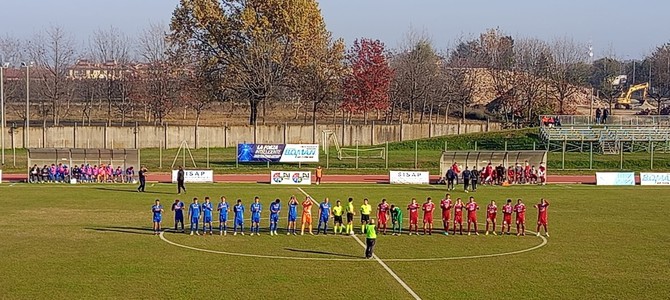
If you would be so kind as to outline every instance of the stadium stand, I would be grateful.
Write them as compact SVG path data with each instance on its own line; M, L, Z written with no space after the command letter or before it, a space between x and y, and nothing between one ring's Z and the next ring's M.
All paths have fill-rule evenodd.
M587 116L542 116L541 120L551 118L560 120L560 124L541 122L540 135L546 143L547 151L584 151L585 144L592 145L603 154L617 154L621 151L630 152L649 149L639 145L649 145L653 143L661 147L667 147L670 139L670 116L646 116L624 115L622 116L611 116L602 124L597 124L594 119Z

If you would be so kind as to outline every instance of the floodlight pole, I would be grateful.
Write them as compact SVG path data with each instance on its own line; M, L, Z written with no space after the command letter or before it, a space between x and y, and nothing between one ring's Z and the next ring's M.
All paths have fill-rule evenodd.
M25 126L24 131L25 129L25 141L24 148L27 149L29 148L29 135L30 119L29 115L30 109L29 110L30 96L30 85L29 87L30 79L30 63L25 63L26 71L26 107Z
M5 109L4 100L4 62L0 60L1 65L0 66L0 123L1 131L0 135L1 151L1 163L4 167L5 161L5 112L4 107Z

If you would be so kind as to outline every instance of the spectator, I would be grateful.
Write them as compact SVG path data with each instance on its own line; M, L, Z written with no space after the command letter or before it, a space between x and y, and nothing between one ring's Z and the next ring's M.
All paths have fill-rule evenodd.
M598 107L595 112L595 114L596 124L600 124L601 118L601 113L602 113L600 108Z
M609 111L606 107L603 111L602 116L602 124L607 124L607 119L609 115Z
M49 169L49 182L55 182L56 180L56 168L55 164L51 164L51 165Z
M41 170L41 183L48 182L50 178L50 168L46 165L45 164Z
M131 166L126 169L125 174L126 179L125 182L128 183L133 183L135 174L133 166Z
M36 163L29 171L29 183L35 183L39 182L39 180L40 170Z
M121 168L121 166L117 166L117 167L114 172L114 182L117 183L123 183L123 171Z

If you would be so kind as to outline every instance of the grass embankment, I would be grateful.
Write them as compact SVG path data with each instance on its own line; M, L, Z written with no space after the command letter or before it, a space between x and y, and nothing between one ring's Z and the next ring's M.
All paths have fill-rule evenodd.
M384 159L366 157L379 155L379 151L362 151L358 160L350 158L338 160L335 148L331 147L327 153L320 153L320 163L298 164L274 164L258 163L236 164L236 148L192 149L190 153L198 168L209 168L218 173L265 173L271 169L282 170L313 169L318 165L327 166L327 174L387 174L388 169L414 169L427 170L434 174L439 174L439 160L444 149L451 150L540 150L545 148L536 128L486 133L478 133L438 137L427 139L388 143L388 165ZM597 170L615 171L619 170L642 171L651 170L651 156L649 152L624 153L622 169L620 155L605 155L594 152L592 164L589 152L569 152L564 155L559 152L549 152L548 157L548 166L552 174L591 174ZM173 161L175 167L183 164L190 168L194 167L189 154L180 153L177 157L177 149L160 150L156 148L141 149L141 163L153 172L167 172L173 168ZM6 152L6 162L4 169L6 173L14 173L25 172L26 160L26 152L20 148L16 153L16 168L13 164L14 158L11 151ZM670 171L670 154L657 151L654 155L653 170L658 171ZM374 148L384 149L385 145L359 147L360 150ZM347 152L352 155L355 151L351 148Z

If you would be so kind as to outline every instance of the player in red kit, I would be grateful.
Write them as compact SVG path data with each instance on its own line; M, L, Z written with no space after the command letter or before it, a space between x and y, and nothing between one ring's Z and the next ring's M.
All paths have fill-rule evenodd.
M474 197L470 197L468 202L465 207L468 212L467 229L468 235L472 234L471 233L470 228L471 230L471 224L475 225L474 226L474 231L475 235L478 235L477 226L477 216L476 212L479 208L478 204L474 201Z
M546 236L549 237L547 226L548 222L547 215L547 211L549 204L546 200L547 199L542 198L539 204L534 205L534 207L538 209L538 220L537 227L536 231L537 231L536 235L540 237L540 227L543 226L545 233Z
M463 225L462 227L463 220L463 213L464 205L461 199L462 198L457 198L456 202L453 207L454 209L454 216L453 233L455 236L456 229L456 225L458 225L460 234L461 236L462 234Z
M518 199L517 203L514 207L514 211L516 212L516 218L517 236L522 235L520 236L525 236L525 217L526 207L524 203L523 204L522 199Z
M411 202L408 206L407 209L409 212L409 235L412 235L412 228L414 228L414 232L418 235L418 214L419 206L417 202L416 198L412 198Z
M389 204L388 204L386 199L382 199L382 201L378 206L377 211L378 223L377 228L381 231L383 227L383 234L386 235L388 217L389 213Z
M540 180L540 184L543 185L547 184L546 183L547 174L547 170L544 164L545 163L541 163L538 170L538 176Z
M446 193L445 198L441 200L440 205L440 206L442 210L442 218L444 229L444 234L448 236L449 226L449 222L451 218L451 214L452 202L450 194Z
M512 216L514 209L511 199L507 199L507 200L506 204L502 207L503 216L503 220L501 228L501 235L504 235L505 231L505 226L507 226L507 232L508 236L510 233L510 229L512 221Z
M428 235L432 235L433 225L433 213L435 208L435 204L432 201L431 197L428 197L425 203L423 204L422 209L424 213L423 220L423 234L425 235L428 231Z
M491 231L493 235L497 235L496 230L495 232L497 211L498 209L495 203L496 202L492 200L488 206L487 204L487 208L486 229L486 233L484 234L488 235L489 233L489 225L491 225Z

